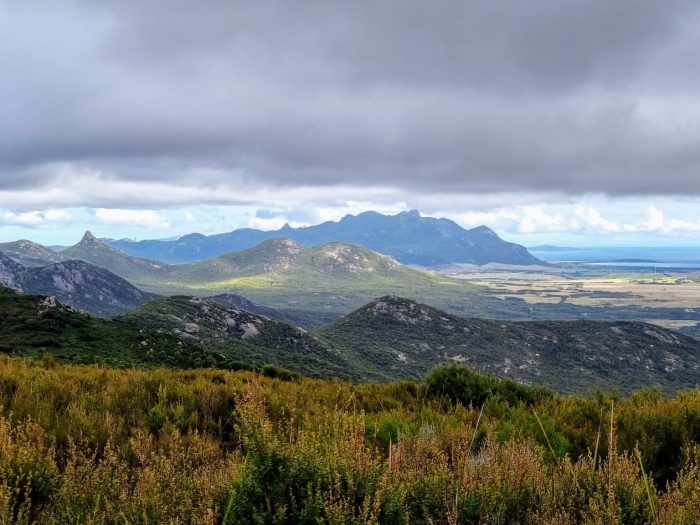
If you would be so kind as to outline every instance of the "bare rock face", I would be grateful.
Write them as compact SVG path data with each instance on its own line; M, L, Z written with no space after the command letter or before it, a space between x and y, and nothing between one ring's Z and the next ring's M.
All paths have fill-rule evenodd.
M21 276L26 269L0 251L0 285L8 287L18 291L22 291L21 280Z
M195 323L185 323L184 328L184 332L191 335L194 335L199 333L199 326Z
M246 323L242 326L243 332L243 336L242 334L241 339L246 340L254 339L256 337L260 334L258 327L255 322Z
M67 261L54 263L41 267L25 267L0 252L0 285L27 293L50 296L54 296L60 301L74 307L94 314L108 316L126 311L155 298L154 295L143 292L125 280L106 270L82 261Z

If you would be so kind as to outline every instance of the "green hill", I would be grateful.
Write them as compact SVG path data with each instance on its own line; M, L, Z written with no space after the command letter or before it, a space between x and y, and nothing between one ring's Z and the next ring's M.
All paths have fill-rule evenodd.
M700 376L700 341L657 326L636 322L578 321L510 321L461 318L411 300L394 297L383 297L366 305L317 332L318 337L344 350L350 361L372 372L370 377L386 379L421 378L431 368L442 363L465 363L479 370L529 383L546 383L561 392L583 392L598 386L627 392L635 388L656 387L666 391L697 387Z
M311 376L353 378L361 377L361 369L348 361L333 346L322 342L298 327L238 308L231 308L211 300L185 296L174 296L150 302L123 315L118 318L145 328L169 334L183 341L197 344L222 353L249 366L259 366L265 364L275 364Z
M190 264L171 265L127 255L86 232L80 243L62 252L63 256L82 260L107 269L144 290L161 295L219 296L223 294L238 294L279 312L285 319L307 327L317 327L334 320L382 294L396 294L418 297L440 307L482 315L510 315L517 317L527 315L527 306L485 297L480 288L459 280L405 266L388 257L356 245L335 242L312 248L306 248L289 239L270 239L253 248Z
M417 297L445 308L467 308L475 314L488 315L499 310L506 311L512 306L526 311L526 307L488 298L484 304L479 303L484 298L480 288L465 282L405 266L388 257L359 246L336 242L313 248L306 248L288 239L272 239L250 249L191 264L168 266L143 278L137 274L127 278L144 289L164 295L181 294L206 296L229 292L240 294L256 302L298 318L307 327L317 327L336 319L378 296L389 293Z
M81 364L99 363L119 367L143 367L166 366L180 368L211 366L223 368L241 368L240 364L230 357L197 345L185 343L170 335L147 330L128 322L98 318L78 311L59 302L55 298L37 295L23 295L0 285L0 352L11 355L35 357L49 355L61 360Z
M174 297L152 301L119 318L109 319L97 318L64 305L53 297L21 294L0 285L0 353L33 357L49 355L61 360L81 364L98 363L119 367L144 367L165 366L177 368L210 367L229 369L260 367L271 364L292 369L309 376L359 378L361 374L345 360L341 354L299 328L239 309L228 308L215 302L191 297Z

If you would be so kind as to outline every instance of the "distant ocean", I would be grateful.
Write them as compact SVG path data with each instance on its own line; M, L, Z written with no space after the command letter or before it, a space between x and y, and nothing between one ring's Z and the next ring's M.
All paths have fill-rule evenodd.
M606 266L648 268L700 268L700 248L690 247L603 247L567 248L551 247L547 246L528 249L533 255L547 262L578 262Z

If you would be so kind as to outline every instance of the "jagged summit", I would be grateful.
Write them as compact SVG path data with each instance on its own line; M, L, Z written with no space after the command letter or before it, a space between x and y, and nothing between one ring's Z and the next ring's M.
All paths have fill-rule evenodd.
M93 235L91 231L86 231L83 236L80 242L82 244L88 243L103 242Z
M469 231L479 234L487 235L492 237L499 238L497 233L493 230L487 226L483 225L474 228Z
M81 260L106 269L121 277L135 282L168 266L162 263L132 256L127 254L96 237L88 230L79 243L61 252L62 257L66 260Z

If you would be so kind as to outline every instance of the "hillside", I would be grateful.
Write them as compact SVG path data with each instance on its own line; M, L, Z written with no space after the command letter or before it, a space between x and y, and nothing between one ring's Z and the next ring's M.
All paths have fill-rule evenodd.
M504 241L486 225L467 230L449 219L422 217L417 210L390 216L374 212L365 212L356 216L348 215L338 222L329 221L315 226L292 228L287 225L276 231L264 231L247 228L235 230L229 233L206 236L199 234L191 234L172 241L155 240L137 241L122 240L110 241L111 245L131 255L173 263L183 263L215 257L226 253L249 249L267 239L285 237L308 247L313 247L337 241L356 244L392 257L405 264L431 266L459 263L486 264L492 262L519 265L542 264L522 246Z
M162 263L132 256L110 246L105 242L97 238L88 230L78 244L68 248L60 253L64 260L69 259L81 260L108 270L117 275L133 282L155 275L166 266Z
M479 370L529 383L545 383L562 392L583 392L597 386L624 391L654 386L666 391L697 387L700 376L700 341L656 326L635 322L573 321L533 321L523 322L461 318L410 300L394 297L384 297L366 305L318 332L320 338L347 351L350 360L384 378L421 378L432 367L441 363L465 363Z
M221 352L249 366L258 366L268 363L282 366L310 376L358 378L362 374L339 353L299 328L243 309L228 307L211 300L185 296L173 296L148 303L124 315L119 318L142 327L170 334L181 340L196 343Z
M116 367L167 366L182 368L213 366L225 368L240 368L240 364L227 356L197 346L185 343L170 335L153 332L123 321L102 319L75 310L57 301L52 297L20 294L4 287L0 287L0 353L22 356L39 357L49 355L64 361L83 364L100 363Z
M41 267L26 267L14 261L0 251L0 285L28 293L41 295L54 296L63 302L78 309L102 316L108 316L124 312L155 298L155 295L140 290L122 278L106 270L83 261L73 260L51 264Z

